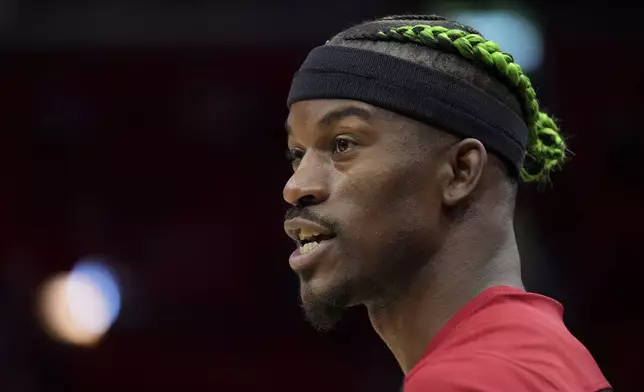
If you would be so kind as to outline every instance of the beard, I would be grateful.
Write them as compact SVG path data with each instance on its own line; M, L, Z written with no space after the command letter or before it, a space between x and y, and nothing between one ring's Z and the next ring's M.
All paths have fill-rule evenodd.
M341 258L346 260L347 265L370 267L356 269L352 268L336 273L324 287L315 287L313 273L307 271L300 274L300 305L306 319L317 332L325 333L330 332L341 320L350 307L369 304L378 307L387 307L392 301L396 301L405 296L414 278L432 253L424 239L415 237L414 233L399 232L389 242L379 248L377 252L366 255L343 251Z
M346 309L350 307L350 303L353 296L349 286L349 282L344 282L321 293L316 293L304 279L300 278L300 307L302 308L305 318L313 328L319 332L324 333L331 331L343 317Z

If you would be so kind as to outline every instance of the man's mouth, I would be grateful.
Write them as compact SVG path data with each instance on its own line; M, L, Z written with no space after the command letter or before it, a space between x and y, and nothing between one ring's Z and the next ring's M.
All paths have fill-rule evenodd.
M311 230L303 228L297 232L297 242L300 254L305 254L313 251L319 246L322 241L328 240L334 238L335 234L321 234Z
M297 248L292 256L302 260L311 258L309 256L314 256L313 252L317 250L322 250L323 245L328 245L331 240L337 236L328 227L309 220L298 217L284 221L284 228L286 232L296 243ZM307 256L303 258L300 256Z

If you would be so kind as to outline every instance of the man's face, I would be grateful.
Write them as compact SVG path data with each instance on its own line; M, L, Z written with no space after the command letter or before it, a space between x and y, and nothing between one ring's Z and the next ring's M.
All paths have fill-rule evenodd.
M433 181L439 157L431 152L426 138L422 138L417 123L361 102L344 100L310 100L293 104L287 121L289 151L293 158L293 174L283 190L284 199L294 206L287 214L285 230L302 245L301 236L308 237L308 244L297 248L291 256L290 264L300 279L302 305L309 320L321 330L332 328L346 307L366 303L380 304L395 299L409 284L415 273L429 258L436 247L441 206L439 186Z

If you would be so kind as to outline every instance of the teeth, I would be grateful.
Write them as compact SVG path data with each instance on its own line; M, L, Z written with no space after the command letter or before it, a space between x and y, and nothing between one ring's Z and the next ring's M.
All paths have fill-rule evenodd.
M302 229L299 234L300 241L301 240L303 240L320 235L319 233L306 229Z
M305 244L299 248L301 254L309 253L310 252L314 250L319 244L320 243L314 242L310 242Z

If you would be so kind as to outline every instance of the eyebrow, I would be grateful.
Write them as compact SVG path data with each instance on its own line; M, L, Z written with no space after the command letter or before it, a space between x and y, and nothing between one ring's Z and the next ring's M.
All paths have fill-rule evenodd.
M322 125L327 127L340 120L349 117L359 117L365 121L369 121L372 115L372 114L369 110L353 106L336 109L326 114L318 121L318 125ZM286 131L289 136L292 134L292 129L287 120L285 124Z

